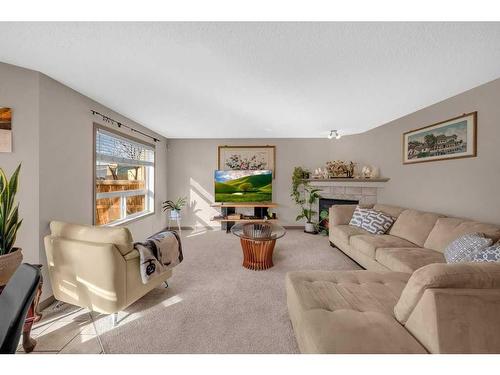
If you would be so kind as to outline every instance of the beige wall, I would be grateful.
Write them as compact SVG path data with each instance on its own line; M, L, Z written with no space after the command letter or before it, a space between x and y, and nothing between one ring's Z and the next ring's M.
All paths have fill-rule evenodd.
M212 225L209 218L217 212L209 207L213 200L213 170L217 168L217 145L232 145L271 144L277 146L277 175L273 189L273 200L281 206L276 211L285 225L294 225L297 209L290 198L290 177L294 166L300 165L310 168L322 167L327 160L340 159L357 161L360 165L368 164L380 167L381 174L391 179L379 193L379 202L394 204L500 224L500 195L497 190L500 185L500 80L496 80L359 135L347 136L340 140L314 139L269 139L247 140L221 139L200 140L184 139L170 139L168 150L168 168L169 172L168 189L170 199L187 194L191 203L183 220L184 225ZM478 154L476 158L459 159L407 165L402 165L402 132L428 125L472 111L478 111Z
M0 63L0 107L11 107L13 111L12 127L13 131L13 153L0 153L0 167L10 176L20 162L22 165L19 189L17 196L19 204L20 216L24 219L17 236L16 245L23 249L24 262L39 263L38 246L39 242L38 219L38 187L39 183L38 164L38 153L39 149L38 138L39 121L38 114L39 93L38 88L38 73L28 70Z
M14 111L13 126L14 152L10 154L0 154L0 166L10 174L19 162L23 163L21 179L21 187L18 198L24 222L20 231L17 243L23 250L26 262L47 264L42 238L49 233L49 221L54 220L61 220L75 223L92 224L93 212L93 122L99 123L99 118L92 116L90 110L94 109L113 118L159 138L162 141L156 144L156 189L155 214L128 224L135 240L141 240L165 227L166 219L161 210L161 202L166 198L167 178L167 160L166 139L69 88L43 74L0 63L0 106L11 106ZM43 299L51 294L49 279L44 271L45 278ZM134 137L141 137L135 133Z
M43 237L49 233L49 224L52 219L76 223L93 224L93 122L109 127L90 112L92 109L144 132L155 136L161 140L156 146L156 169L155 214L125 225L131 230L134 239L141 240L166 227L166 217L161 210L161 203L166 197L167 162L166 139L58 82L40 73L40 178L40 259L45 260ZM137 138L142 138L139 134L124 130L125 134L130 134ZM152 142L150 139L142 137L146 141Z

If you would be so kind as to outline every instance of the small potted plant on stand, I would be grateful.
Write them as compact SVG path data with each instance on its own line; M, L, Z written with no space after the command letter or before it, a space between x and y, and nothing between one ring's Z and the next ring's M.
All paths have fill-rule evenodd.
M170 221L172 220L176 221L180 232L181 209L186 205L187 201L187 197L180 197L182 198L177 198L175 201L169 200L163 202L163 212L168 211L169 226L170 228Z
M19 218L18 209L19 205L14 205L14 200L18 187L18 179L21 166L20 164L14 172L9 180L2 169L0 167L0 288L6 285L13 274L21 263L23 258L22 253L20 248L14 247L16 236L22 222Z

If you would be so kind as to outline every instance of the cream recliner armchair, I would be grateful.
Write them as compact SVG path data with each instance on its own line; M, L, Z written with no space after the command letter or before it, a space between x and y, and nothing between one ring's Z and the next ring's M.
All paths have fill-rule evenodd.
M140 276L139 255L138 251L133 248L133 240L130 231L126 228L116 228L85 226L54 221L50 223L51 234L44 237L50 279L54 296L57 300L82 307L105 314L113 314L113 324L117 323L117 313L125 308L167 280L173 274L170 270L143 284Z

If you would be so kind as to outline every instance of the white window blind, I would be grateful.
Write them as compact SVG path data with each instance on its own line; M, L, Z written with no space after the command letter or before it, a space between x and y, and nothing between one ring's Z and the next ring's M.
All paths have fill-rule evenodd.
M102 129L98 129L96 136L96 161L103 163L114 163L124 165L130 165L134 166L138 165L147 166L154 166L154 147L128 139Z

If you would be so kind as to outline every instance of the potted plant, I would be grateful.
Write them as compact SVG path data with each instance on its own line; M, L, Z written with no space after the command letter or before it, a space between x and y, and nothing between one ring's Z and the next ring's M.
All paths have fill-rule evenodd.
M18 186L18 179L21 166L20 164L14 172L9 180L1 167L0 170L0 287L5 285L21 263L23 256L20 248L14 247L17 234L22 222L19 218L18 209L19 205L14 205L14 201Z
M300 205L301 213L296 217L296 221L306 219L305 228L305 232L310 233L316 233L316 225L313 221L313 217L317 212L313 210L313 206L320 197L319 193L322 189L312 188L306 179L309 177L309 172L301 167L296 167L293 172L292 179L292 191L291 196L294 200L296 204Z
M304 200L304 204L301 204L301 212L296 218L297 221L306 218L305 228L305 232L310 233L317 233L316 228L316 224L313 220L313 216L317 213L313 209L313 205L316 203L320 196L319 191L320 193L321 189L313 188L308 185L304 187L304 194L305 198Z
M177 220L180 219L180 212L182 208L186 205L187 201L187 197L180 197L175 200L176 201L168 200L164 202L163 203L163 211L169 211L169 218L173 220Z

